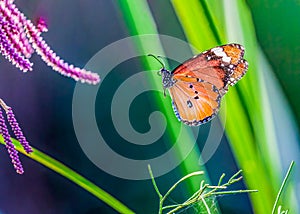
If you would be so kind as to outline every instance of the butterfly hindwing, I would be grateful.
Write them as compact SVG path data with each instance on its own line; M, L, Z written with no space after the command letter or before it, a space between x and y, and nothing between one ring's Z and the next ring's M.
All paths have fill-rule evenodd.
M169 89L170 94L172 98L172 103L175 114L177 118L186 124L195 126L200 125L207 122L213 118L217 112L219 108L220 102L221 97L217 88L213 85L200 79L196 82L177 81L175 85Z

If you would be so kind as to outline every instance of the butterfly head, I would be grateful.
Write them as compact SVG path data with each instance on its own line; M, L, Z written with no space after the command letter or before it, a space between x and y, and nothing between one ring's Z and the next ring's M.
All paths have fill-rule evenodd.
M162 58L160 56L156 56L151 54L148 54L148 56L151 56L155 58L162 66L162 67L159 72L159 76L160 74L162 77L162 82L164 90L164 94L166 97L166 89L170 88L171 87L175 84L176 81L173 79L173 75L171 71L170 71L165 68L165 64L158 58Z

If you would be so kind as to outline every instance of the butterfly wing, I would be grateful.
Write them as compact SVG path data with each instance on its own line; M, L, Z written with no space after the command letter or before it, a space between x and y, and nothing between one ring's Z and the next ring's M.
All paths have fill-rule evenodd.
M207 122L211 120L215 116L219 109L221 96L217 88L213 85L200 79L196 82L176 81L178 82L168 89L172 98L172 103L175 114L179 120L188 125L193 126L197 126Z
M186 61L173 70L173 78L177 80L178 79L185 81L185 78L194 78L193 82L194 81L198 81L199 78L217 87L217 88L223 96L227 91L229 85L233 85L246 73L248 66L247 62L243 59L244 53L244 49L241 45L237 44L228 44L222 46L216 47L197 55L190 59Z
M233 73L230 77L229 84L232 86L238 82L245 74L248 68L248 62L246 60L242 59L235 68Z

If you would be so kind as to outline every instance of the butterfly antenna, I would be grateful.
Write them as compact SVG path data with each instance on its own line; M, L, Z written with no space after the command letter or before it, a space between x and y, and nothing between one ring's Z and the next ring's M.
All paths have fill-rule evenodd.
M157 60L162 66L162 67L164 70L166 66L165 65L163 61L158 58L163 58L160 56L156 56L152 54L148 54L147 56L151 56Z

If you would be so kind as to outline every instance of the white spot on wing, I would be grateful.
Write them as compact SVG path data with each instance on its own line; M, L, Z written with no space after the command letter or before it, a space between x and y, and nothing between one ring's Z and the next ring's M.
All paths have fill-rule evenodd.
M210 50L217 56L222 57L222 61L228 63L230 63L231 59L232 58L228 57L221 47L217 47Z
M231 62L231 58L227 56L223 56L222 61L229 63Z

